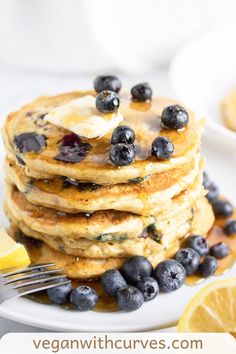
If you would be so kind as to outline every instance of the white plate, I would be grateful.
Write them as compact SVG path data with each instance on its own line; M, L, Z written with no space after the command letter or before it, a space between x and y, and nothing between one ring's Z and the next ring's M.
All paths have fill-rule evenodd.
M222 121L219 106L222 100L232 88L236 88L236 26L232 25L227 27L222 27L208 32L197 38L192 40L188 43L178 50L171 64L169 74L171 84L178 99L185 103L190 107L207 118L210 126L215 130L223 134L229 138L236 141L236 134L225 127Z
M71 311L67 311L55 306L38 304L23 298L12 300L0 305L0 316L26 324L49 329L56 331L95 332L143 331L160 328L168 327L176 323L189 300L204 286L208 283L214 281L217 277L212 277L200 285L190 287L184 286L179 290L173 293L159 295L155 300L145 304L142 308L137 311L130 313L121 312L113 313L79 312ZM232 145L230 143L226 144L221 140L217 141L218 135L213 132L208 131L203 139L204 151L208 161L208 169L212 177L220 186L224 194L228 196L236 205L235 173L236 163L236 158L233 153ZM234 266L224 277L236 276L236 266ZM1 212L1 221L6 222ZM1 177L1 187L2 185L2 175Z

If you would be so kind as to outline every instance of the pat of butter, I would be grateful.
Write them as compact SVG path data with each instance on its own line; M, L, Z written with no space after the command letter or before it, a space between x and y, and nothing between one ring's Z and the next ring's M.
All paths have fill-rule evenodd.
M69 102L54 109L43 118L52 124L66 129L82 137L89 138L89 139L101 137L116 127L123 121L123 117L119 111L119 110L113 113L103 113L97 110L95 103L95 97L88 95L83 97L69 101Z

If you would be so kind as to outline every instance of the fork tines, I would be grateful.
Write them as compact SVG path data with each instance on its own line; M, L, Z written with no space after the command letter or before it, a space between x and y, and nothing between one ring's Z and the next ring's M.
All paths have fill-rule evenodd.
M0 274L0 303L1 303L11 298L16 297L23 296L32 293L49 289L57 286L69 284L71 282L62 274L58 275L61 271L61 269L51 269L49 268L55 266L55 264L51 263L49 264L42 264L32 265L26 268L7 270L2 274Z

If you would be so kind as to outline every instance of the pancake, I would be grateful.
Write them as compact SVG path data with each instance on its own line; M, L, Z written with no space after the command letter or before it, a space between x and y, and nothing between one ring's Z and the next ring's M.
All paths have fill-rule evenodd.
M111 132L99 139L89 139L91 149L82 161L78 163L67 163L55 160L55 157L58 153L58 148L64 136L71 133L63 128L57 127L45 121L44 116L54 108L71 100L90 94L95 94L87 90L86 92L76 92L50 97L41 97L17 111L10 114L7 118L3 130L4 140L7 150L13 155L17 155L26 166L25 170L27 175L32 176L36 170L38 179L41 172L44 179L46 175L71 177L82 182L90 182L100 184L108 184L127 183L132 179L143 178L158 173L169 170L182 165L192 160L193 156L199 151L200 139L202 131L203 122L196 119L195 115L189 111L189 122L187 126L180 131L165 129L160 125L160 115L165 107L176 103L175 101L164 98L156 98L149 102L133 102L126 95L121 95L121 102L120 109L124 119L122 124L126 124L133 128L136 134L136 139L135 143L137 154L135 162L130 165L119 168L112 165L108 160L108 154L110 146ZM46 136L46 146L38 153L21 153L14 143L16 137L23 133L34 133ZM175 148L173 156L169 161L160 161L151 156L150 150L152 141L158 136L166 136L170 138L174 144ZM89 142L85 139L83 139L84 144Z
M154 216L141 216L129 213L112 210L102 211L97 211L91 214L84 214L80 213L74 214L69 214L44 207L40 207L29 202L24 194L20 192L12 185L8 185L7 190L6 205L16 219L25 223L34 230L39 232L58 237L58 235L73 238L84 238L96 241L101 240L118 241L126 239L135 238L141 235L146 231L148 227L152 226L152 232L160 238L165 234L168 240L176 237L176 228L189 220L192 216L192 209L193 205L197 199L205 194L202 184L202 172L192 184L185 190L173 199L168 209Z
M127 258L116 257L104 258L87 258L75 256L58 251L43 242L27 236L24 236L15 225L12 231L12 233L14 228L14 236L18 242L20 242L25 245L33 263L40 263L55 262L57 268L61 268L70 279L86 279L99 278L106 270L115 268L119 269ZM194 216L191 223L195 225L190 230L190 234L200 234L205 235L211 227L214 221L214 216L211 208L208 202L205 198L201 198L197 203L198 207L196 208ZM167 247L160 246L157 253L151 254L145 254L151 262L154 267L160 262L167 258L171 258L177 251L180 248L183 238L174 242ZM203 212L205 216L203 219L202 217Z
M170 204L171 198L180 193L193 183L197 176L202 173L202 162L200 165L198 153L193 160L181 167L176 167L171 174L167 171L159 173L140 183L119 184L106 186L87 183L80 183L60 177L54 179L40 180L33 179L26 176L24 169L11 160L6 160L5 165L5 174L8 183L15 184L20 191L25 194L28 201L34 204L51 208L69 213L75 213L82 212L87 213L102 210L107 210L111 209L115 210L126 211L146 216L157 214L161 210L165 210Z
M224 99L221 104L221 108L224 122L227 128L232 130L236 132L236 89L232 89Z
M13 186L8 185L6 189L6 204L16 219L22 220L33 229L36 231L49 234L55 236L61 235L73 238L85 238L93 240L102 240L106 239L113 240L120 240L128 238L133 238L139 236L147 227L155 222L154 217L145 217L136 215L129 213L112 210L104 211L98 211L91 214L84 214L80 213L76 214L68 214L51 209L37 206L29 203L23 193L20 192Z
M200 198L195 204L191 213L191 218L187 219L183 224L173 223L172 228L174 227L174 236L171 240L167 231L167 240L164 245L161 239L155 240L151 238L151 232L144 234L142 238L131 239L120 241L110 242L92 241L80 238L78 239L72 239L67 237L46 235L35 231L22 221L15 219L11 212L6 208L6 212L13 225L18 228L27 236L42 241L55 250L68 254L88 258L93 258L128 257L138 255L153 257L160 252L169 248L172 244L193 232L204 234L211 228L214 218L209 205L205 198ZM201 222L201 210L204 210L205 221ZM166 239L164 235L162 239Z

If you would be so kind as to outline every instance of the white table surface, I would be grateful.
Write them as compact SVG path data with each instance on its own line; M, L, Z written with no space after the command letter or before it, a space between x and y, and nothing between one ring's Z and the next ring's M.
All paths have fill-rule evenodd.
M1 123L5 115L11 111L16 109L29 101L39 95L57 93L79 89L87 89L92 88L92 84L94 77L80 77L77 75L66 77L52 76L40 74L36 74L24 72L18 72L13 69L5 68L0 68L0 107ZM172 96L173 94L169 84L167 68L163 68L162 70L157 70L155 73L140 77L123 77L119 75L123 83L123 87L128 89L136 83L147 81L152 86L155 95L164 96ZM48 332L48 331L25 325L4 319L0 317L0 337L9 332ZM173 327L165 330L159 330L165 332L174 332Z

